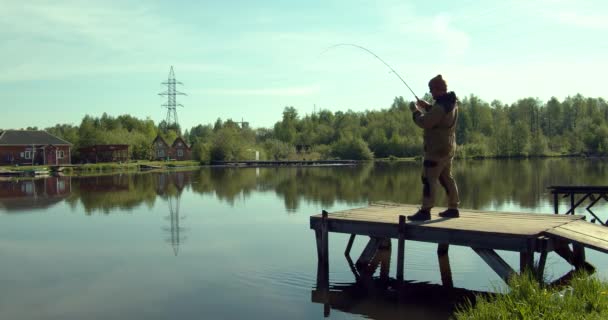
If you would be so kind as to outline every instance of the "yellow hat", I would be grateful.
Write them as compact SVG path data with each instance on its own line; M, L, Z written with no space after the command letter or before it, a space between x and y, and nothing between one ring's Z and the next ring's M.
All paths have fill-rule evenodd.
M431 79L428 84L429 86L429 88L436 88L442 90L447 91L447 84L445 80L443 79L441 75L437 75L437 76Z

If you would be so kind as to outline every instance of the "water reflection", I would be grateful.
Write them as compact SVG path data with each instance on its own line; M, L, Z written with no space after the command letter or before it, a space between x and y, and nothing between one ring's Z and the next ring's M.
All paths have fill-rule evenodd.
M247 199L255 192L272 192L282 198L287 211L296 211L303 201L317 203L329 208L338 202L358 205L367 201L391 201L405 203L419 203L421 190L419 163L368 163L353 167L310 168L205 168L197 171L177 172L125 174L91 177L52 177L39 180L1 181L0 205L6 210L42 207L61 200L70 194L66 201L73 207L81 204L88 215L98 210L107 214L116 209L131 210L141 205L153 206L156 198L166 199L170 196L175 196L188 187L196 194L211 195L231 205L238 201ZM552 200L546 188L551 185L604 185L608 174L608 166L604 161L575 159L539 159L533 160L504 160L456 161L454 171L461 193L462 206L473 209L506 207L514 205L525 209L533 209ZM17 204L16 198L29 200ZM439 203L445 200L439 195Z
M70 195L72 187L70 177L47 177L49 178L37 179L30 178L26 179L12 179L0 180L0 209L9 212L14 212L35 209L46 209L62 201Z
M451 318L458 305L462 305L468 300L475 302L475 291L452 287L449 283L444 285L407 281L400 281L390 277L390 267L391 249L390 244L380 249L369 264L361 265L354 265L347 254L346 258L356 281L349 283L335 283L331 284L321 265L317 268L317 286L311 291L311 302L323 305L323 317L330 317L332 309L373 319L400 319L404 318L415 319L447 320Z
M181 220L183 220L184 216L180 216L180 210L181 196L186 186L191 184L191 180L192 172L176 172L172 173L161 173L156 176L158 182L157 184L156 191L159 196L166 198L169 210L169 215L165 217L169 222L169 226L163 228L169 235L166 240L171 246L176 257L178 255L180 245L185 239L183 232L184 228L180 226Z

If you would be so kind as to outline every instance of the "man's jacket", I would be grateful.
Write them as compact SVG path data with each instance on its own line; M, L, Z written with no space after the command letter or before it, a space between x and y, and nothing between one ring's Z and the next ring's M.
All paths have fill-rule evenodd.
M455 135L458 111L456 95L452 91L446 94L437 98L433 105L426 111L414 111L413 116L414 122L420 127L424 129L424 153L425 159L437 159L454 156L456 149L456 135Z

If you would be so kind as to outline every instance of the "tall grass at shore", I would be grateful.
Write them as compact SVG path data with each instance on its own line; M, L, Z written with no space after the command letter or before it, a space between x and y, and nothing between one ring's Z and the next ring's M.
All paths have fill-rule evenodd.
M456 320L509 319L608 319L608 283L602 281L597 278L581 272L576 274L569 286L561 287L548 287L541 285L535 277L530 273L514 276L509 282L509 288L502 290L497 295L481 295L477 296L475 305L469 302L459 307L454 316Z

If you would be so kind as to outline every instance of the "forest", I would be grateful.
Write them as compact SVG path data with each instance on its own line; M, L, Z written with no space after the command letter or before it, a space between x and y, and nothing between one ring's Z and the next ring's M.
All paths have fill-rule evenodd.
M148 159L152 156L151 143L158 133L170 143L180 134L192 146L195 159L205 163L216 160L254 160L256 150L260 152L260 159L341 159L370 160L376 158L395 158L420 156L422 152L422 130L413 123L408 101L396 96L384 109L359 112L322 110L313 114L300 115L295 107L287 106L272 128L251 128L229 119L218 119L213 123L201 124L185 130L175 126L169 126L163 121L157 124L151 119L139 119L130 115L110 116L105 113L99 117L86 115L79 125L58 124L45 130L74 144L74 150L86 145L124 143L129 144L131 159ZM535 98L523 98L509 105L496 100L489 103L474 95L459 98L459 112L457 134L458 151L457 156L462 158L557 156L574 155L601 156L608 155L608 102L602 98L590 98L579 95L566 97L562 102L554 97L545 102ZM428 94L424 100L431 100Z

